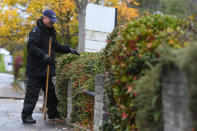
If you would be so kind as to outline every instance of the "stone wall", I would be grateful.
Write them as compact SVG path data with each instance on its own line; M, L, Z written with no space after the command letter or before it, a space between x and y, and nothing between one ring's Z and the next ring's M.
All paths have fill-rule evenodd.
M106 115L107 107L107 97L104 90L103 86L104 86L105 79L104 75L99 75L95 77L95 93L94 91L95 96L93 97L94 101L94 131L100 131L104 130L102 128L103 124L107 119L107 113ZM72 88L70 80L68 83L67 106L67 117L66 119L69 124L70 124L72 117L71 119L72 107Z
M188 82L188 78L185 73L178 68L176 67L171 68L173 69L165 69L162 76L162 99L163 113L164 131L191 131L191 124L192 122L189 109L189 95ZM105 78L104 75L98 75L95 77L95 81L94 112L94 131L103 131L102 127L105 121L107 121L108 117L106 111L107 113L107 103L108 99L103 87L105 82ZM71 120L72 106L72 91L71 82L69 82L68 85L68 95L67 116L67 120L70 121Z
M173 67L173 69L166 69L163 74L162 79L162 99L163 109L164 127L164 131L191 131L191 121L190 112L188 107L189 101L189 97L188 80L186 74L176 67Z
M67 122L70 122L71 120L72 106L72 92L71 81L68 82L68 86L67 99Z
M95 78L95 90L94 107L94 131L99 131L103 130L102 128L103 124L107 119L107 95L106 95L103 87L105 82L105 78L104 75L97 75Z

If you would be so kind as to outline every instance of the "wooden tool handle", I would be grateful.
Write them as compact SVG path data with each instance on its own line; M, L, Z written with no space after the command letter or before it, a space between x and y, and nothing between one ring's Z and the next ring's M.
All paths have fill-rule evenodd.
M47 98L48 94L48 89L49 79L49 75L50 67L51 66L47 65L47 72L46 85L45 99L44 110L44 120L46 120L47 104L47 100L48 96ZM49 44L49 51L48 54L50 58L51 55L51 47L52 37L50 37Z

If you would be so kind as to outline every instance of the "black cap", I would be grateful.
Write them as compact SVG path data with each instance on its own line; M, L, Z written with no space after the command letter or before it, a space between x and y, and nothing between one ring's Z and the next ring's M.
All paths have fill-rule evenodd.
M48 17L52 23L53 23L57 22L56 15L54 11L49 9L48 9L44 11L43 14L43 15Z

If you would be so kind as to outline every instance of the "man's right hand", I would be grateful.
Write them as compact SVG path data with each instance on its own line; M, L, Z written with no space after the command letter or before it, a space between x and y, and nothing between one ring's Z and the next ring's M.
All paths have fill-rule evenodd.
M52 59L48 56L50 55L45 54L44 59L45 62L49 65L53 64L52 63Z
M72 54L80 55L77 51L71 48L69 49Z

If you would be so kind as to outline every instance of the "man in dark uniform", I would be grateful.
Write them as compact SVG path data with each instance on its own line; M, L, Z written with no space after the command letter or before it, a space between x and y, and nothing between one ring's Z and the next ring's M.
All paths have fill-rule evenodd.
M35 122L37 121L32 118L32 114L39 96L39 92L41 88L45 93L46 83L47 65L50 65L50 68L49 83L47 108L48 108L47 112L48 116L49 119L60 118L59 113L57 110L57 106L58 102L55 92L54 86L52 82L52 78L55 74L55 52L64 53L71 53L79 55L78 52L73 49L69 47L64 45L64 46L59 44L56 39L56 32L53 26L53 23L57 22L55 13L51 10L45 10L42 17L38 20L37 21L36 25L30 33L27 47L28 53L26 69L26 74L28 77L26 92L24 103L24 105L21 116L24 123L37 123ZM51 50L51 55L50 58L48 54L49 46L49 40L51 36L52 37Z

